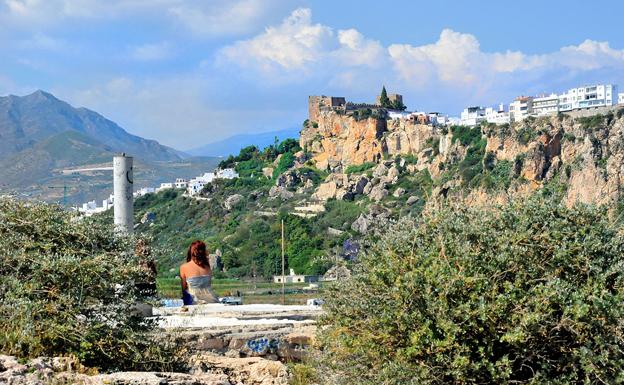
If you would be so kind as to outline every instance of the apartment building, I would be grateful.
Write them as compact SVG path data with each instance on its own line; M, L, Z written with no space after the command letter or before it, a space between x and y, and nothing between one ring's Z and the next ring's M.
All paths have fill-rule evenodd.
M543 116L552 114L556 114L559 110L560 98L558 94L552 93L553 94L535 97L532 102L532 107L533 115L538 116Z
M509 106L510 119L512 122L521 121L525 119L533 113L533 97L527 96L520 96L515 99Z
M478 106L469 107L464 109L460 115L460 125L474 126L479 124L483 121L485 121L485 108Z

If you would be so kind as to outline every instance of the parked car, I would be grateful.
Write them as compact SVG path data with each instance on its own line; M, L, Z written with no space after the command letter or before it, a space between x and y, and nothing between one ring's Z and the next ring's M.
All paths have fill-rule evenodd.
M226 305L242 305L242 298L240 297L226 296L228 297L223 297L219 298L219 302Z
M323 299L317 298L307 299L307 305L310 306L319 306L323 305L325 301Z

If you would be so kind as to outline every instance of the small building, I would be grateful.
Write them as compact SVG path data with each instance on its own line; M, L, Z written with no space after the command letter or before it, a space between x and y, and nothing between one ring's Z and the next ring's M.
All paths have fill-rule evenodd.
M485 120L485 108L478 106L474 106L472 107L468 107L464 109L460 115L460 124L468 126L474 126L478 125Z
M232 179L237 178L240 176L239 175L234 168L227 168L225 169L221 169L217 170L216 174L216 178L227 179Z
M168 189L173 189L174 187L174 183L168 182L164 183L161 183L159 187L155 190L155 192L159 192Z
M206 184L203 179L197 178L190 180L187 187L187 193L191 196L197 195L197 194L201 192Z
M290 268L290 274L285 276L279 275L274 275L273 277L274 283L306 283L317 282L319 281L319 277L315 275L307 275L295 274L294 270Z
M624 104L624 93L619 93L618 96L618 104Z
M509 106L510 121L514 122L521 121L525 119L533 113L533 97L527 96L518 96Z
M505 110L505 107L502 103L496 108L489 107L485 109L485 119L488 123L501 124L506 124L510 123L510 116L509 112Z
M532 104L533 111L533 115L538 116L543 116L555 114L559 112L559 107L560 99L558 95L554 93L540 96L534 98Z
M178 189L186 189L188 185L188 183L186 180L186 179L181 178L177 178L175 182L175 188Z

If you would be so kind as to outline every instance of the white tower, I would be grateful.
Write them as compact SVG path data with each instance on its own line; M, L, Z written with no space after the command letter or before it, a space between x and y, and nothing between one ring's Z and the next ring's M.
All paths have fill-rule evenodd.
M123 152L122 154L114 156L113 160L114 196L114 224L117 230L126 234L132 234L134 226L133 221L133 157L126 156Z

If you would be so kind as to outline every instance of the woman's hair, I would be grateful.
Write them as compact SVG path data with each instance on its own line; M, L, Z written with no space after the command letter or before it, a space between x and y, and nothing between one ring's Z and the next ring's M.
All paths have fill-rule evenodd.
M195 240L197 241L192 242L188 250L187 255L187 262L190 262L192 260L196 263L201 266L206 266L204 267L210 268L208 257L207 249L205 243L199 240Z

